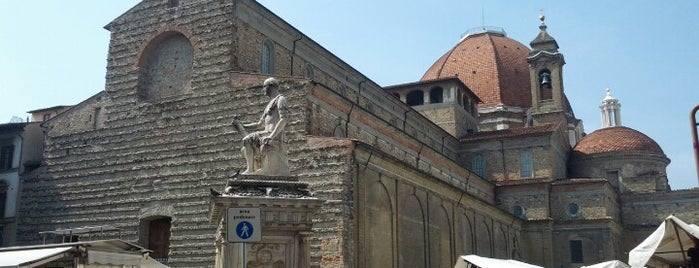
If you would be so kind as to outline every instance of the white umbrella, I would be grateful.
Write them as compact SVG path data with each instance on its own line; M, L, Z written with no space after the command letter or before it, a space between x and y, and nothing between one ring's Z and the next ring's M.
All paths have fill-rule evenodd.
M655 231L636 247L629 252L629 259L628 263L634 268L641 268L648 264L654 266L659 266L663 264L668 264L682 266L686 265L689 258L687 255L687 250L694 246L694 239L699 239L699 228L695 225L690 225L673 216L668 216Z

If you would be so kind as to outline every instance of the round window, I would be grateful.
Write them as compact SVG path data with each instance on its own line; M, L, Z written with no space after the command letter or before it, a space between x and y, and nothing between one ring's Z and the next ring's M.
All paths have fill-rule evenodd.
M572 217L578 217L580 214L580 207L578 204L574 203L570 203L567 207L567 213Z

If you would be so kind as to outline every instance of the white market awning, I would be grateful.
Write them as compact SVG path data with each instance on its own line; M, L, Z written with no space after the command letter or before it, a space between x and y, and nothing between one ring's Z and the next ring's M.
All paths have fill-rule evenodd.
M504 267L513 268L542 268L544 267L529 264L522 262L510 259L506 260L483 257L475 255L467 255L461 256L457 259L457 262L454 268L470 268L469 264L473 264L482 268L500 268Z
M611 260L613 261L609 261L596 264L587 266L583 266L582 268L630 268L630 266L625 263L622 262L617 260Z
M699 238L699 226L692 224L688 224L673 216L668 216L655 231L636 247L629 252L629 265L634 268L641 268L647 265L652 266L660 266L669 264L678 266L682 266L686 265L689 258L687 251L690 247L695 247L694 240Z
M72 248L73 247L58 247L54 248L48 248L32 249L20 250L4 251L0 252L0 268L28 268L33 267L65 257Z

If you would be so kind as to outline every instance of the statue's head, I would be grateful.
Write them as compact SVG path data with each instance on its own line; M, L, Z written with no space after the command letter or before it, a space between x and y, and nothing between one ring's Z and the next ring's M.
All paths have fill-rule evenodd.
M265 89L265 92L268 96L270 92L270 90L275 90L278 88L279 84L279 80L273 77L270 77L265 80L263 84L263 88Z

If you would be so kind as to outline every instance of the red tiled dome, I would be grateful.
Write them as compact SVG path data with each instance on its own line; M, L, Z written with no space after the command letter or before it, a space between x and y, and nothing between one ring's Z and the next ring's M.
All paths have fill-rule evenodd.
M573 149L574 153L586 155L611 152L637 152L664 155L660 146L651 138L640 132L630 128L621 126L610 127L597 130L584 137Z
M422 77L421 81L457 76L466 85L484 102L480 106L490 106L501 104L523 107L531 107L531 100L529 68L526 59L529 55L529 49L524 45L512 39L506 37L503 32L486 31L481 33L470 35L464 38L452 49L445 54L430 67Z

